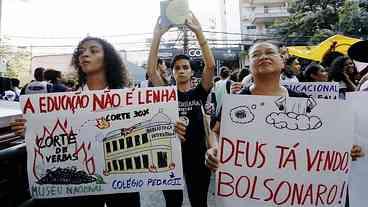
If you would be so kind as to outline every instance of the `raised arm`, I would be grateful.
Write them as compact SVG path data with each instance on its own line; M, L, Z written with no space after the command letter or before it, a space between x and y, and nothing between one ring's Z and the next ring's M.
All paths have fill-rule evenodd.
M214 57L211 50L208 45L208 43L202 31L201 25L200 24L196 17L192 13L188 18L186 22L186 25L194 32L196 36L202 51L203 57L205 64L202 77L202 85L205 90L208 91L212 88L212 81L214 74L215 62Z
M162 86L165 84L163 79L162 79L158 70L157 69L157 65L159 49L161 38L170 28L170 26L165 26L160 24L160 17L159 17L156 24L155 29L154 27L152 42L149 55L147 70L147 72L149 79L155 87L156 86Z

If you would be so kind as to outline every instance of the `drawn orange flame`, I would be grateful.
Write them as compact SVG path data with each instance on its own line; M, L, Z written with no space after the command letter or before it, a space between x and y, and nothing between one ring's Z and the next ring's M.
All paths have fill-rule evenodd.
M110 125L111 127L110 122L106 121L106 120L105 118L101 118L96 120L97 122L96 128L97 127L100 129L106 129L110 127Z

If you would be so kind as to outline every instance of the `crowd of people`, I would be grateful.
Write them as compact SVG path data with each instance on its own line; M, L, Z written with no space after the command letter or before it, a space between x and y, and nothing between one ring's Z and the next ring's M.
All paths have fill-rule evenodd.
M193 73L191 65L191 60L185 53L174 57L170 66L172 72L168 72L167 66L158 56L161 37L172 27L168 25L163 25L159 19L154 29L147 69L147 80L140 85L144 87L167 86L176 84L178 90L179 114L180 119L177 123L177 132L182 144L183 169L190 202L192 207L207 207L207 195L210 181L211 171L215 171L219 166L217 154L218 137L221 121L221 104L226 93L232 93L246 95L305 97L307 96L285 88L283 84L289 82L316 82L333 81L339 83L341 98L344 98L344 93L359 90L365 92L368 88L366 83L368 68L358 71L350 57L342 56L335 58L330 65L314 62L310 63L305 67L301 67L301 60L294 56L282 55L278 46L268 42L257 42L249 50L250 66L234 73L227 67L222 67L218 77L214 77L215 65L214 57L202 30L201 26L195 16L191 15L187 20L185 24L195 35L202 52L205 65L200 81L192 81ZM101 38L87 37L79 43L72 57L72 63L78 75L78 86L67 85L62 82L61 72L51 69L37 68L34 73L34 80L19 90L19 80L2 78L1 97L6 100L17 101L22 94L28 94L62 92L78 90L82 91L112 89L122 89L128 87L127 69L119 55L111 44ZM122 194L59 199L37 200L35 206L97 206L102 207L106 203L108 207L119 206L140 206L140 193L126 193ZM183 205L183 192L179 190L167 190L163 192L167 207L178 207ZM26 128L24 119L18 119L12 125L13 130L18 134L24 134ZM358 146L354 146L351 153L353 160L363 156L363 150ZM207 127L205 123L210 115L211 122Z

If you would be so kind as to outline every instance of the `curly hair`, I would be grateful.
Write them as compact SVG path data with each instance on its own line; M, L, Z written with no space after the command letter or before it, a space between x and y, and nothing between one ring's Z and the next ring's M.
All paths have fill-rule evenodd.
M125 65L122 60L121 56L119 54L109 42L100 38L94 37L87 37L82 40L79 43L73 54L72 61L71 65L77 70L78 74L78 78L79 86L85 85L87 81L87 75L83 72L79 62L80 53L79 49L81 45L88 41L95 41L102 45L104 53L104 63L106 79L109 89L118 89L122 88L127 87L129 80L128 81L127 69Z
M329 80L338 82L343 81L345 82L345 78L343 74L344 72L344 70L345 62L350 59L348 56L339 56L333 61L330 68L329 69ZM355 79L353 78L355 74L349 74L350 79L353 80ZM353 72L356 73L357 71Z

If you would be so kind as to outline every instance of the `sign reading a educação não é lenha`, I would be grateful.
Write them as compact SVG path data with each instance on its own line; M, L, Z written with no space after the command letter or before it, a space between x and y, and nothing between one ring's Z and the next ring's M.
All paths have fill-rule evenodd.
M146 191L147 190L182 189L184 183L182 170L180 140L176 137L175 126L178 115L177 93L175 87L159 87L161 88L138 89L132 89L76 93L74 92L23 96L21 101L23 113L27 121L26 139L28 159L28 173L31 195L35 198L50 198Z

